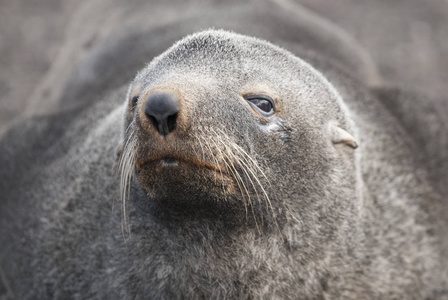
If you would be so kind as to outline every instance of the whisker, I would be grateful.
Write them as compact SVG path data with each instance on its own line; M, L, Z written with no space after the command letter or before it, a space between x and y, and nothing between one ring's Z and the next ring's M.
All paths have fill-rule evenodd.
M266 180L272 191L272 186L270 181L266 175L256 161L241 147L232 141L231 140L226 133L219 129L220 135L227 139L225 145L232 145L234 152L235 152L241 155L238 161L242 165L242 169L246 174L251 182L258 197L259 196L253 182L250 178L251 176L255 180L257 184L260 188L263 194L266 203L270 209L273 216L276 216L269 196L266 190L263 186L255 173L258 171ZM275 217L274 217L275 223L278 230L280 230L278 223ZM246 170L251 174L247 174ZM217 136L218 134L215 132Z
M129 135L123 148L123 151L120 158L118 169L120 173L120 192L121 198L122 220L122 233L124 237L126 232L130 235L130 230L126 208L126 204L127 200L130 196L131 184L133 178L135 166L135 153L137 141L135 137L135 131L132 131ZM126 131L127 133L131 127L132 123L131 123Z
M233 163L233 161L235 161L239 164L240 163L237 155L231 151L229 147L229 143L225 143L221 140L220 139L221 144L223 144L225 149L227 150L226 153L227 157L232 156L233 159L229 159L232 163L232 167L238 178L238 180L240 180L244 187L249 200L249 203L251 207L252 211L252 213L257 224L257 222L255 216L254 207L251 200L250 194L245 185L243 180L239 174L238 173ZM248 175L246 170L244 169L246 168L241 168L246 175L246 176L249 180L250 181L260 203L260 201L259 196L257 191L253 182ZM264 221L262 215L261 217L262 225L265 223L263 223ZM219 149L218 145L217 148Z
M247 218L247 206L243 191L244 190L248 198L248 202L251 207L252 212L256 225L257 229L259 230L258 222L257 222L254 210L254 207L251 200L250 194L244 182L241 177L238 173L233 163L234 160L229 159L228 152L229 151L222 152L220 148L212 139L212 141L215 145L216 149L220 152L227 170L232 174L235 179L243 197L243 201L245 206L246 216ZM228 149L226 145L220 141L224 145L224 149ZM243 188L243 189L241 189L241 185Z
M219 169L220 174L222 177L222 171L220 167L219 168L219 164L218 160L213 153L212 149L208 142L205 138L204 139L202 134L201 137L202 138L203 138L205 145L208 149L210 153L210 155L213 159L215 163L215 164ZM216 174L214 174L214 179L215 185L217 181L216 178ZM223 188L224 190L224 187Z

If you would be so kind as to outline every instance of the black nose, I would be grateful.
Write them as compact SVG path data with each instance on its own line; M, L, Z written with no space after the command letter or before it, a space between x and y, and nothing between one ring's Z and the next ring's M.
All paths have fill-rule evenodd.
M174 93L166 92L152 92L146 101L145 108L145 113L155 127L162 136L166 136L176 128L176 124L177 118L179 112L179 108L178 97Z

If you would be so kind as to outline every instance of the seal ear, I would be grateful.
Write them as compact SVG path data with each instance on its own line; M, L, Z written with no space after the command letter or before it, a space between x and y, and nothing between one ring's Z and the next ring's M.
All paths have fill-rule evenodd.
M333 144L344 144L354 149L356 149L358 146L353 136L345 130L338 126L339 125L331 124L330 127L331 137Z

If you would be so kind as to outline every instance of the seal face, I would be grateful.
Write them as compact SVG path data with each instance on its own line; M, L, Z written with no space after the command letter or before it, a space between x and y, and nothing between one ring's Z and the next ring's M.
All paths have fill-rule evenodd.
M127 185L135 169L139 183L146 192L154 210L166 212L165 218L177 216L199 217L220 216L237 223L273 225L285 212L285 203L276 187L284 181L282 177L296 176L298 182L313 182L317 189L333 176L334 165L353 165L353 150L339 149L333 144L342 144L356 147L353 136L348 133L350 125L338 95L329 83L313 68L284 50L260 40L222 31L207 31L189 37L176 44L138 73L128 92L123 151L121 158L122 184ZM291 154L298 154L287 160ZM324 160L315 157L319 154Z

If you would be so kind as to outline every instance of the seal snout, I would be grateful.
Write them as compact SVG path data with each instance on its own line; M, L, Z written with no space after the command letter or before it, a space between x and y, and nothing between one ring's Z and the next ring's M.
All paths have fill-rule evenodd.
M155 91L150 94L146 100L144 110L146 116L150 121L152 125L156 128L160 135L165 137L175 129L177 124L177 120L178 114L180 110L179 105L179 101L178 97L175 93L167 91Z

